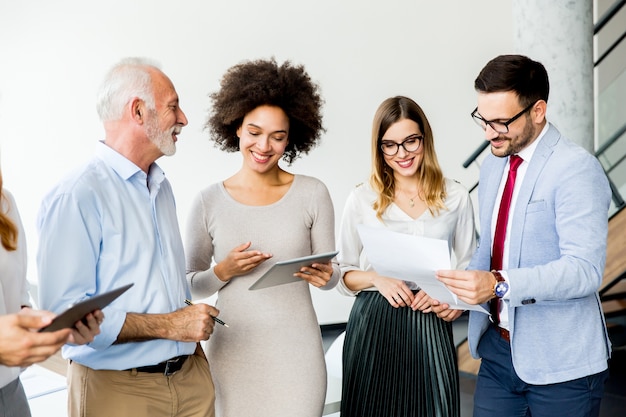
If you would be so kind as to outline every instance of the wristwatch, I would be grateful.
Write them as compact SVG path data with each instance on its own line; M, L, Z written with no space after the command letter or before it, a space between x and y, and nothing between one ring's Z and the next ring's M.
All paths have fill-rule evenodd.
M502 298L509 290L509 286L500 272L496 270L491 270L492 273L496 279L496 282L493 289L493 293L494 297Z

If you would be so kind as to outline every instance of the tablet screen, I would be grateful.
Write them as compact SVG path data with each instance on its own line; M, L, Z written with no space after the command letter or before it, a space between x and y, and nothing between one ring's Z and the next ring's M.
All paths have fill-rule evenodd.
M88 299L78 302L54 318L52 322L38 331L43 332L56 331L61 329L74 327L75 323L83 319L87 315L95 310L102 309L108 305L114 300L135 284L131 283L108 292L96 295Z
M300 281L302 279L292 275L299 271L302 267L311 265L314 263L328 263L338 254L338 250L332 252L318 254L282 261L276 263L268 270L253 284L249 288L249 290L254 290Z

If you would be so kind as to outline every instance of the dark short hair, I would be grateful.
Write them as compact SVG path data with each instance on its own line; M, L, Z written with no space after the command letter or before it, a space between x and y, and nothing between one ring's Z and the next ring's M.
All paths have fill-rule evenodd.
M520 104L525 107L539 100L548 101L549 89L549 83L547 71L542 64L527 57L522 55L500 55L488 62L481 71L476 79L474 84L476 91L483 93L503 92L514 91L518 97Z
M223 151L234 152L239 150L239 140L235 133L243 122L245 115L262 105L276 106L282 109L289 119L289 142L282 159L291 164L302 153L307 153L315 146L325 130L322 123L322 108L323 102L318 85L312 81L302 65L293 65L289 60L279 65L274 58L266 60L245 61L228 69L221 81L220 90L209 95L213 103L205 128L211 133L211 138Z

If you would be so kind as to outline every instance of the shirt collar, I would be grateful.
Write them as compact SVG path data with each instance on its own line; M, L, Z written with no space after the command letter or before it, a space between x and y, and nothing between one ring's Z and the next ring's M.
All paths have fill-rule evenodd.
M104 141L98 141L96 148L96 155L116 172L119 176L125 180L127 180L136 175L141 175L145 178L146 174L135 164L125 157L104 143ZM160 183L163 179L165 175L161 168L154 162L150 167L148 177L153 178Z

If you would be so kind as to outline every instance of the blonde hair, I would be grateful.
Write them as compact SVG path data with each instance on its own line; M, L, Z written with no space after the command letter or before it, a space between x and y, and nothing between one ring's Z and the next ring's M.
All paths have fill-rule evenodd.
M423 157L417 172L420 189L420 196L425 202L431 214L437 215L441 209L446 209L444 202L446 197L445 180L435 153L432 129L421 107L414 101L409 98L401 96L397 96L384 100L376 111L373 122L371 143L372 149L372 171L370 177L370 185L378 195L373 207L378 218L382 221L382 215L393 201L395 193L395 180L393 171L386 163L379 145L382 137L392 124L404 119L412 120L417 123L424 137L422 141Z
M6 211L10 209L8 200L2 190L2 175L0 172L0 239L4 248L9 251L13 251L17 249L18 230L14 222L8 216L3 209L6 203L7 208Z

